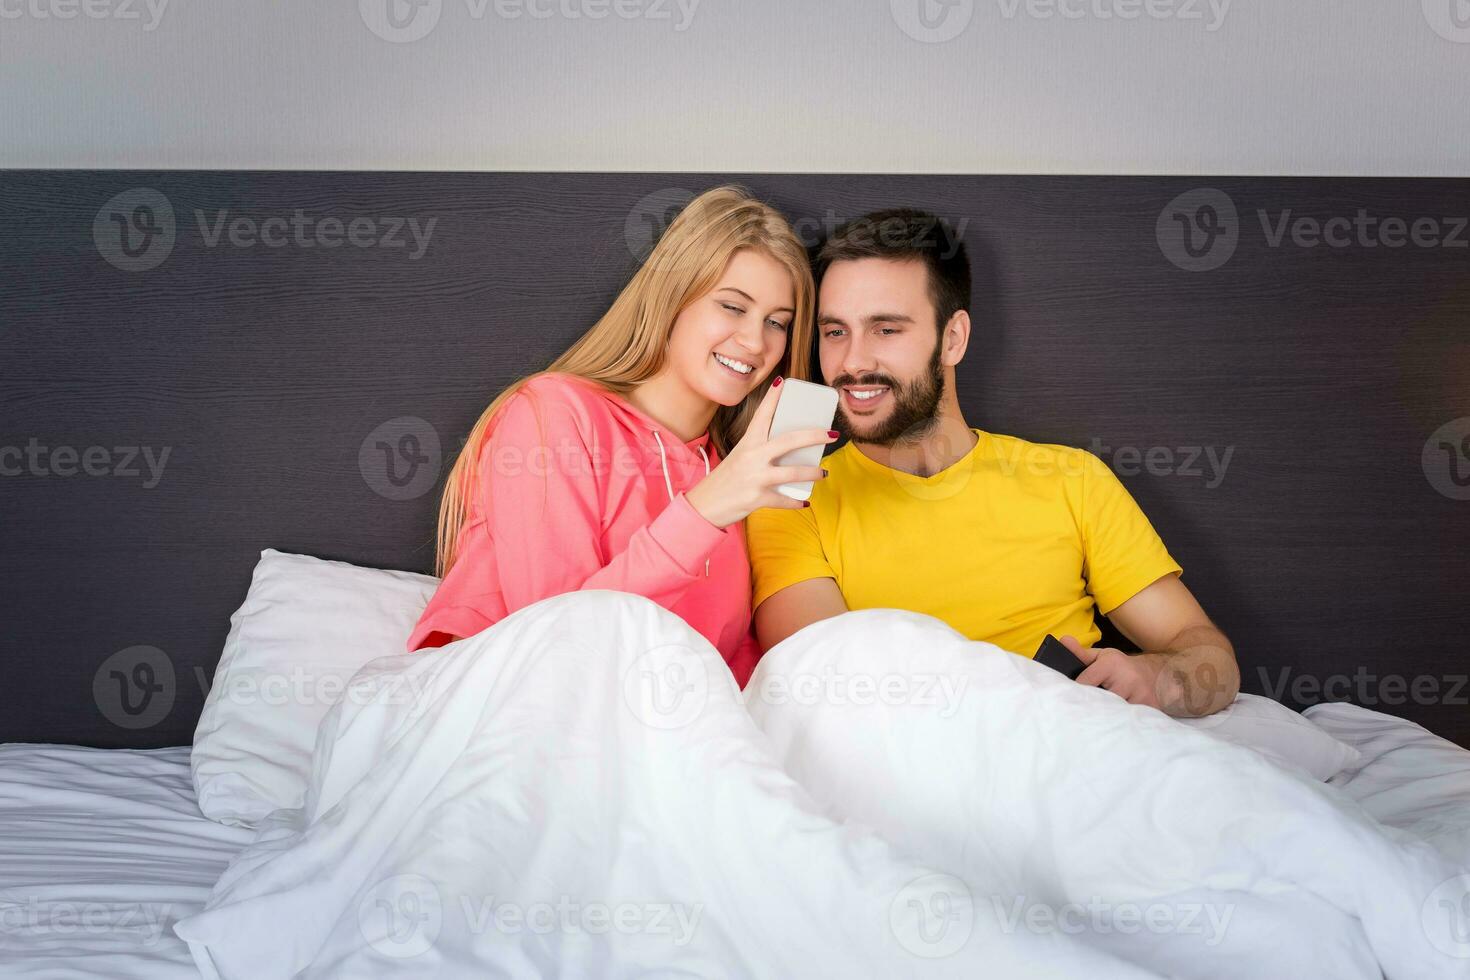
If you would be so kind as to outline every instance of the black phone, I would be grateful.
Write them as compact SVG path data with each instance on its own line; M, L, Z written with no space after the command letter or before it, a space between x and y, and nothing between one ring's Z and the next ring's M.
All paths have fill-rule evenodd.
M1074 681L1084 670L1086 665L1080 660L1059 640L1050 634L1043 641L1032 659L1055 670Z

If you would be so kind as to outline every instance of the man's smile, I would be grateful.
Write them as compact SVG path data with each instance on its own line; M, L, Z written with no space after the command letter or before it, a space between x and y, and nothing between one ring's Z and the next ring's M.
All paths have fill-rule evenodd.
M888 386L876 385L867 385L863 386L843 386L841 390L843 394L844 406L847 410L862 413L868 413L875 409L880 403L884 402L890 390Z

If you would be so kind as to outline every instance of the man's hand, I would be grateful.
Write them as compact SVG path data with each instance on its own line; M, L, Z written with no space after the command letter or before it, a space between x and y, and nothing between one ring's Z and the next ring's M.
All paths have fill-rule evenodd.
M1060 640L1086 667L1077 678L1077 683L1104 688L1134 704L1141 704L1163 710L1158 684L1162 666L1158 660L1148 655L1131 656L1115 648L1084 647L1073 635L1063 635Z
M1224 636L1212 627L1200 627L1180 633L1179 639L1187 644L1169 651L1129 654L1114 648L1088 648L1071 635L1061 636L1061 642L1087 666L1077 679L1078 683L1104 688L1132 703L1150 706L1175 717L1196 717L1210 714L1232 703L1238 691L1238 673L1232 652L1216 640L1224 641Z
M1114 691L1134 703L1149 704L1175 717L1198 717L1211 714L1232 704L1239 690L1240 672L1230 640L1209 619L1191 592L1175 574L1166 574L1105 615L1142 653L1128 655L1112 649L1081 657L1088 664L1104 661L1087 680Z

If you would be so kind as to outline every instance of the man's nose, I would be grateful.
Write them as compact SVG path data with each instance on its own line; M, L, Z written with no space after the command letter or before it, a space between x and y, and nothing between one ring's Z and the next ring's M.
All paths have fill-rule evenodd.
M862 338L854 337L849 343L846 348L841 362L842 374L860 382L863 375L876 371L876 362Z

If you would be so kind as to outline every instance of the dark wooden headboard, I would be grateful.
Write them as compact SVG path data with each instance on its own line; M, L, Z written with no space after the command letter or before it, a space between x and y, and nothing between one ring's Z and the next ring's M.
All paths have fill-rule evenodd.
M544 366L595 320L633 269L638 253L691 193L734 178L788 213L812 245L838 221L881 206L925 206L961 226L975 266L974 336L958 377L960 400L973 426L1094 449L1120 474L1184 567L1186 581L1237 643L1246 687L1296 705L1351 698L1470 744L1470 308L1470 180L1397 179L92 171L0 171L0 566L0 740L145 747L189 743L229 623L262 547L427 572L442 463L492 396L513 378ZM142 646L162 652L174 674L155 721L130 728L97 680L110 658ZM431 461L397 487L370 448L378 427L418 435Z

